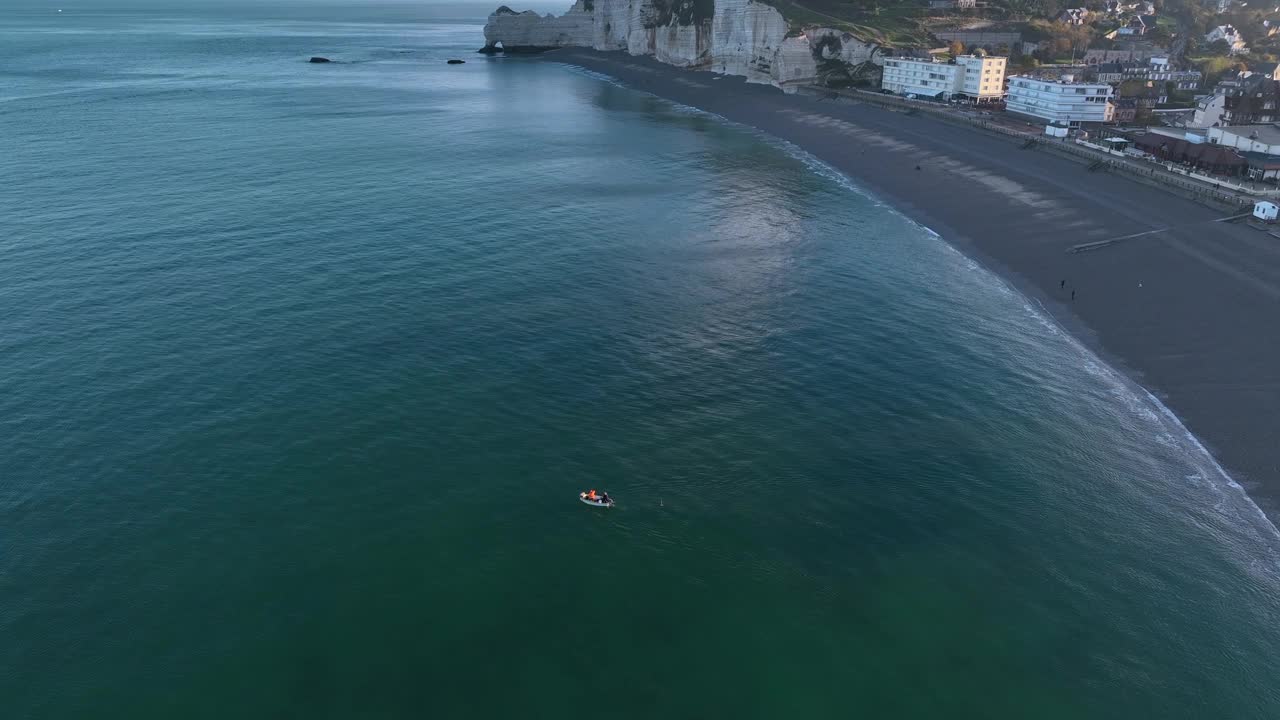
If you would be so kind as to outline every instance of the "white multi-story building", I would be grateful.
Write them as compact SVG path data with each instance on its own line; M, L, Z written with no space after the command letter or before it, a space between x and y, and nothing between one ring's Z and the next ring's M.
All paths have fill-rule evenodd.
M1112 107L1110 103L1113 93L1112 86L1102 83L1074 83L1072 76L1064 76L1059 80L1038 79L1024 76L1015 76L1010 79L1006 111L1040 119L1051 125L1077 127L1083 123L1101 123L1111 120Z
M928 59L898 58L885 58L882 70L882 88L896 94L911 95L948 100L956 96L964 96L979 102L998 100L1003 94L1004 75L1007 59L1002 57L964 55L956 58L954 63L935 62Z
M1236 29L1231 24L1214 27L1213 29L1203 37L1206 43L1212 43L1218 40L1222 40L1227 44L1230 54L1233 55L1245 52L1247 49L1245 42Z
M882 70L882 88L896 94L947 99L961 91L963 79L963 66L935 62L927 59L899 58L885 58Z
M1255 152L1280 157L1280 128L1272 124L1259 124L1238 126L1210 127L1207 134L1210 142L1248 152Z

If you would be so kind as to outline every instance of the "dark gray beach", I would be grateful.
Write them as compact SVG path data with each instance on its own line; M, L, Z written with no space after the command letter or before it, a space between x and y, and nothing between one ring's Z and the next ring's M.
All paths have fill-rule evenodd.
M1017 286L1075 334L1171 408L1275 522L1280 511L1280 240L1246 225L1214 221L1234 213L1214 209L1044 151L1023 148L1014 140L921 115L909 115L862 103L784 92L738 78L678 69L644 57L566 48L542 56L613 76L629 86L748 125L792 143L859 182ZM1155 231L1093 252L1068 253L1077 244Z

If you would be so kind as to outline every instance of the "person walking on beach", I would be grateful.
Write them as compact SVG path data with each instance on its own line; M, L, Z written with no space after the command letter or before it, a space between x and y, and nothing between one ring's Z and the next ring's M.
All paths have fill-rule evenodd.
M1060 289L1064 288L1065 286L1065 279L1064 279L1060 281Z
M1071 298L1073 302L1074 301L1076 296L1076 290L1073 289L1071 294Z

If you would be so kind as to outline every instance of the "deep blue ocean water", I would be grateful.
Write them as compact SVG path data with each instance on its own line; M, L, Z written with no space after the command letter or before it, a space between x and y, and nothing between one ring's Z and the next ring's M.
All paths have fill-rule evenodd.
M1280 547L1274 530L1173 419L991 274L819 163L759 135L555 63L477 57L486 5L106 6L0 7L0 700L5 718L339 717L1280 718ZM610 490L620 506L604 513L575 500L588 486Z

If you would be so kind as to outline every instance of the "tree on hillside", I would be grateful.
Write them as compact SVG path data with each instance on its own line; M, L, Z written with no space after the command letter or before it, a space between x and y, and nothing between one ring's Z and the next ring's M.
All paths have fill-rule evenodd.
M957 40L950 41L949 48L950 52L953 57L957 57L965 53L965 47L963 43Z
M1035 13L1038 9L1038 4L1037 0L998 0L998 6L1003 7L1010 19L1026 18Z
M1218 24L1216 14L1205 6L1195 5L1187 8L1182 14L1189 20L1188 27L1192 36L1202 36Z
M1045 25L1042 29L1049 36L1048 49L1051 56L1058 57L1080 53L1087 49L1092 39L1092 30L1087 26L1075 26L1060 21Z
M1223 57L1212 57L1207 59L1200 64L1200 68L1208 87L1218 81L1224 74L1237 71L1243 67L1243 64L1231 58Z
M1265 13L1258 11L1251 11L1241 7L1236 7L1217 17L1216 24L1231 24L1246 42L1252 43L1263 38L1265 29L1262 23L1266 18Z

